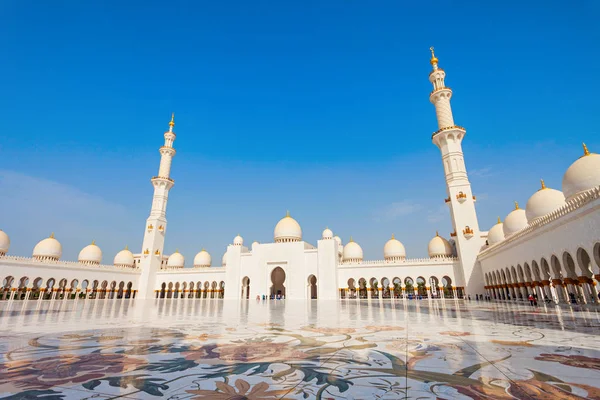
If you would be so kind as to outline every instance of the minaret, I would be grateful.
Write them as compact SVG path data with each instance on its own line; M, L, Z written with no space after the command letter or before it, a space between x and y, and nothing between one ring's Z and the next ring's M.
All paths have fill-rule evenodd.
M156 279L156 273L160 268L162 259L167 222L166 217L166 210L169 192L175 183L170 177L170 171L172 159L176 152L173 147L173 143L176 137L174 130L174 113L169 124L169 128L164 134L164 144L159 150L161 157L158 175L152 178L151 181L154 187L154 192L151 210L148 218L146 224L142 248L142 254L140 263L141 273L140 280L138 286L138 298L153 298L154 294Z
M428 78L433 85L433 90L430 95L430 101L435 106L438 125L438 130L432 134L432 142L440 149L444 168L448 198L444 201L449 205L454 232L452 235L456 242L457 254L461 262L465 288L468 294L483 293L483 277L480 270L475 268L476 259L484 242L481 237L475 207L475 199L467 175L461 143L466 133L465 128L455 125L450 102L452 95L452 90L445 86L445 71L438 66L438 60L435 55L433 47L431 47L431 64L433 69Z

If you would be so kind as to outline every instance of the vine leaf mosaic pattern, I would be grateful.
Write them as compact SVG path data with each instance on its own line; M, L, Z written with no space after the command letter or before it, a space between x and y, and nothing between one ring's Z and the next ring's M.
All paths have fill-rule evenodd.
M161 299L162 300L115 302L108 301L56 302L0 302L0 399L249 399L600 399L600 359L598 314L595 310L531 307L521 304L466 301L389 300L312 302L270 301L231 302L219 300Z

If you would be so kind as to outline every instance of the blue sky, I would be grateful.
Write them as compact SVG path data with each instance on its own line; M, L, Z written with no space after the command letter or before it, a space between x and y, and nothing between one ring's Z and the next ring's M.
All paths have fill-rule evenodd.
M481 228L487 229L512 209L514 199L524 204L544 177L548 186L560 189L563 172L581 153L582 140L593 151L600 151L597 98L600 31L597 27L600 9L597 1L503 2L488 6L481 2L313 1L175 1L73 2L5 1L0 4L0 73L4 77L0 102L0 227L12 236L11 254L29 255L36 242L54 231L63 245L64 259L75 259L79 250L93 239L102 247L107 264L125 244L139 252L153 191L149 179L157 173L162 136L172 111L176 112L177 152L171 173L176 183L169 200L166 254L179 248L190 265L194 254L204 246L217 262L237 232L249 243L272 241L272 229L288 209L303 227L305 239L314 244L327 225L346 242L351 235L361 244L368 259L381 259L383 245L393 232L406 246L409 258L426 256L427 241L438 231L446 238L451 230L439 151L429 140L436 127L435 110L428 100L429 47L433 45L454 95L452 101L456 123L468 128L463 148L475 195Z

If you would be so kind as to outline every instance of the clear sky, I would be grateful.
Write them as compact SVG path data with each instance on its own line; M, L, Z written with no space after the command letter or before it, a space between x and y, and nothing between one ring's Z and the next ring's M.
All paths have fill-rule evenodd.
M158 172L159 148L172 111L176 112L177 152L171 173L176 182L170 196L167 214L169 222L165 253L180 249L190 266L194 254L204 247L212 254L215 265L237 232L249 243L272 241L273 227L288 209L302 226L306 240L315 244L326 225L346 243L351 235L363 247L366 258L381 259L383 245L393 232L405 245L409 257L426 257L428 240L438 231L447 238L451 230L439 150L431 142L431 133L437 129L434 108L429 102L429 47L434 45L442 68L447 72L446 84L455 90L452 103L456 123L468 129L462 147L477 203L480 225L484 231L512 209L514 199L524 205L544 177L548 186L560 189L563 172L580 154L583 140L593 152L600 152L600 129L598 124L600 3L596 1L417 2L381 1L53 1L6 0L0 3L0 73L3 78L0 100L0 227L12 237L11 254L29 256L34 245L53 231L63 245L64 258L74 260L82 247L95 239L103 250L106 264L126 244L139 253L152 195L149 179Z

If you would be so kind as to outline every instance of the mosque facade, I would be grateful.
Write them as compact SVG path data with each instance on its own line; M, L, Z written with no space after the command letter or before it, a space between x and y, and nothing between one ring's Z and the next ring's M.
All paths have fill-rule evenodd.
M561 191L541 185L522 209L515 203L515 209L485 232L480 229L475 206L476 200L469 180L461 144L466 134L465 128L455 124L451 106L452 90L445 85L445 74L432 50L430 81L433 87L429 97L437 115L438 129L432 134L432 142L440 151L446 184L446 202L454 230L447 239L437 234L428 243L428 258L409 259L402 243L393 236L384 244L382 260L365 260L361 246L351 238L346 244L327 227L315 245L304 241L301 226L289 213L275 225L273 242L246 245L240 235L234 237L217 266L208 251L202 250L194 258L191 266L186 266L185 258L179 251L166 256L163 252L167 231L166 213L169 193L175 184L170 172L175 150L174 116L165 131L158 174L151 179L154 190L150 214L145 224L141 250L135 254L127 248L117 253L110 265L102 264L102 250L93 242L80 251L77 261L62 261L62 245L53 235L40 241L33 250L32 258L10 255L10 237L0 230L0 300L72 300L154 298L221 298L238 300L269 296L291 299L316 299L459 298L484 294L498 300L524 300L531 294L560 303L572 301L597 305L600 276L600 155L591 152L584 146L583 155L568 168L563 178Z

